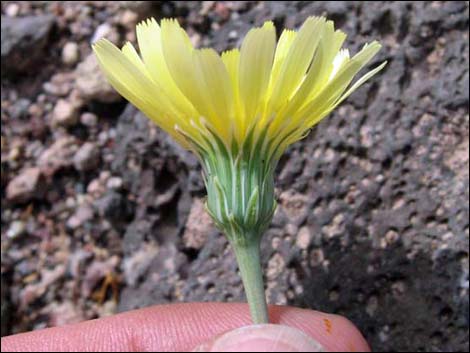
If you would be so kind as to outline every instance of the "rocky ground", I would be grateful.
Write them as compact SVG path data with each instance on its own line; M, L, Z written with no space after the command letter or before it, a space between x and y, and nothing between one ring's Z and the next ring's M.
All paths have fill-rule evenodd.
M377 38L385 45L375 62L390 61L382 74L364 86L304 140L292 147L281 161L276 182L279 207L261 246L269 302L311 308L345 315L358 326L376 351L468 351L469 303L469 203L469 2L312 2L300 1L252 2L186 1L153 3L140 1L15 2L7 1L1 3L1 253L1 311L2 335L85 320L152 304L185 301L243 301L243 293L234 258L225 238L214 228L203 208L204 189L197 160L178 146L117 95L101 76L89 44L103 36L118 44L135 40L134 25L145 16L178 17L197 46L215 46L219 51L237 45L249 28L271 18L278 29L297 26L309 15L326 15L349 34L347 44L354 52L365 42Z

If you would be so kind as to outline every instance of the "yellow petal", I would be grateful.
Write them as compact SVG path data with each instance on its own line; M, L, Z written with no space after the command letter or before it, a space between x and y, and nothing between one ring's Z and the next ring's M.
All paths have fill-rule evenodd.
M180 142L187 145L174 131L174 127L177 117L182 115L170 103L162 90L150 79L146 73L141 71L138 64L136 67L135 57L130 47L126 46L123 52L106 39L102 39L93 45L93 49L96 55L101 68L111 85L124 97L132 103L152 120L173 136Z
M240 53L238 49L231 49L233 50L226 51L222 53L221 57L229 76L232 90L232 94L233 110L234 112L232 125L236 140L241 144L242 134L240 128L242 124L241 120L242 112L242 108L240 103L239 80L239 71Z
M272 126L273 133L277 133L282 126L286 125L281 123L291 119L293 115L309 102L315 96L317 92L321 90L327 82L328 77L332 69L332 63L333 59L337 54L346 37L344 33L338 30L334 30L333 22L327 21L324 26L323 33L319 46L308 72L300 87L288 103L278 114L280 122Z
M328 81L331 81L336 75L347 63L350 59L349 51L346 49L341 49L335 57L333 61L333 66Z
M359 79L345 92L335 104L333 108L333 109L348 97L363 84L371 78L385 67L387 63L387 61L384 62L374 69L370 71Z
M381 46L378 42L373 42L369 44L366 44L361 51L345 64L328 84L308 105L299 112L298 117L294 120L305 120L306 125L310 126L319 121L318 118L321 112L329 109L344 91L352 80L358 71L362 69L376 54L380 50Z
M150 80L152 78L151 77L148 71L137 52L133 46L130 42L127 42L122 48L121 50L124 55L131 61L133 65L135 65L138 70L145 74Z
M161 37L163 54L170 74L172 78L175 82L179 89L192 104L198 112L198 116L193 117L197 122L201 116L208 118L213 114L211 107L204 99L202 93L202 87L196 77L193 62L193 53L194 49L185 31L181 28L176 20L162 20L161 25Z
M285 60L288 55L291 46L295 38L296 38L297 32L293 31L294 30L284 29L278 41L276 48L273 65L271 73L269 87L268 91L268 95L271 95L273 89L275 84L278 80L279 74Z
M275 45L275 30L272 22L266 22L263 27L250 30L243 41L240 52L240 66L239 70L240 74L240 100L243 107L243 117L240 118L241 130L244 131L256 121L258 111L261 110L265 100L265 93L268 86L273 61Z
M292 94L298 87L304 77L309 66L322 35L325 19L317 17L310 17L305 21L291 45L287 56L282 65L278 79L273 90L271 99L272 109L276 110L286 101L290 98Z
M382 70L386 66L387 62L385 61L377 67L364 75L358 80L343 94L338 98L334 104L329 106L322 112L316 114L315 118L308 121L302 129L309 129L313 126L319 122L325 117L330 114L333 110L347 98L356 90L376 74Z
M153 80L159 83L162 88L180 108L186 115L193 116L197 114L194 108L177 86L168 69L163 53L161 39L161 30L156 20L152 18L138 24L136 29L138 42L139 46L145 65Z
M334 25L332 21L327 21L317 55L313 61L306 78L299 92L299 101L303 101L302 104L311 99L320 91L327 82L331 72L333 69L333 61L340 49L346 38L346 34L339 30L334 31Z
M219 55L212 49L203 49L193 51L194 68L198 82L198 86L201 86L201 92L208 105L212 105L213 116L211 116L211 122L223 140L229 142L231 130L231 125L233 114L233 94L229 75Z

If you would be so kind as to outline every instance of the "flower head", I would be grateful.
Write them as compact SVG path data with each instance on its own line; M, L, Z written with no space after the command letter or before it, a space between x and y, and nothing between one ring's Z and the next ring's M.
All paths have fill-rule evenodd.
M208 196L206 206L217 225L224 230L235 248L254 321L259 323L268 321L258 255L261 234L269 224L275 208L274 191L274 170L280 157L287 147L305 136L311 128L327 115L356 89L384 67L383 63L351 84L354 77L375 55L381 47L377 41L367 44L351 58L347 49L341 49L346 35L323 17L309 17L298 31L284 30L276 44L276 32L272 22L267 22L261 27L250 30L244 39L240 49L229 50L220 55L212 49L195 49L186 33L175 20L162 20L160 25L152 18L137 25L137 36L140 55L129 42L121 50L105 39L98 41L93 47L101 67L116 90L185 147L194 151L202 163Z
M382 69L385 63L364 75L354 85L350 85L356 73L370 61L381 47L377 42L366 44L360 52L351 58L347 49L340 49L346 37L342 31L334 29L333 22L321 17L309 17L298 31L284 30L276 45L276 33L272 22L266 22L262 27L249 30L240 48L227 51L219 55L212 49L194 49L186 33L174 19L163 19L160 25L152 18L137 25L137 34L140 56L129 42L120 50L104 38L94 45L94 50L108 79L118 92L135 105L157 124L187 148L208 150L208 130L217 135L228 149L240 148L249 136L256 141L264 132L270 142L266 152L279 156L288 145L303 137L309 129L330 112L364 82Z

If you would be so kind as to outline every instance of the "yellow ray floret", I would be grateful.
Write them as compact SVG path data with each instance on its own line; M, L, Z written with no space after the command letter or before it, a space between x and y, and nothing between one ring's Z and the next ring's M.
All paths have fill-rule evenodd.
M204 150L210 142L209 134L216 135L229 150L233 145L241 146L248 137L255 139L261 135L268 140L271 150L283 151L288 145L303 137L307 131L329 113L355 90L384 67L384 62L351 85L354 76L371 61L382 46L376 42L366 44L360 52L350 58L348 50L341 48L346 36L342 31L335 30L333 23L322 17L309 17L298 31L284 30L277 43L274 25L270 22L248 32L240 48L224 52L221 56L211 49L195 49L186 33L175 20L162 20L160 25L152 18L137 25L137 36L140 55L129 42L120 50L104 38L93 45L93 49L106 76L115 89L185 147L194 149L195 144Z

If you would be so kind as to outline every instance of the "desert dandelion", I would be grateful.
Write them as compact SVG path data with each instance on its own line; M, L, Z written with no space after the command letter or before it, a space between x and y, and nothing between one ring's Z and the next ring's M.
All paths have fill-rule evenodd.
M357 73L369 63L382 46L377 42L366 44L357 54L351 57L348 50L341 48L346 37L344 32L334 29L334 23L322 17L309 17L298 31L284 30L277 41L273 23L269 22L248 32L239 49L228 50L220 55L212 49L195 49L186 33L174 19L165 19L159 24L152 18L137 25L137 36L140 55L129 42L120 49L104 38L92 46L106 77L116 90L183 146L193 151L201 162L208 195L205 206L216 224L227 236L234 248L254 323L267 323L268 319L260 262L259 247L261 237L271 221L276 204L274 196L274 170L281 156L288 146L306 136L311 128L334 109L360 86L383 68L384 62L352 83Z

